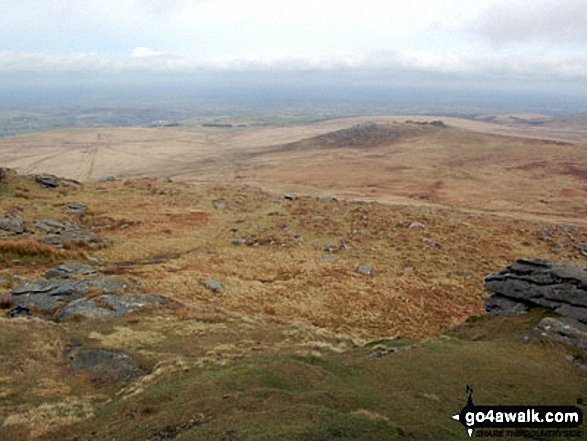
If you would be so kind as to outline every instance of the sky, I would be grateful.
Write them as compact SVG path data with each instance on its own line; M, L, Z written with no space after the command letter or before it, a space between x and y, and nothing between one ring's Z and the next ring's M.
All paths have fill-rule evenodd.
M266 0L1 0L0 5L0 86L28 83L91 81L172 81L177 78L196 77L212 79L243 75L256 75L260 78L294 78L312 74L316 78L404 85L418 84L452 88L516 89L587 95L587 0L298 0L289 2Z

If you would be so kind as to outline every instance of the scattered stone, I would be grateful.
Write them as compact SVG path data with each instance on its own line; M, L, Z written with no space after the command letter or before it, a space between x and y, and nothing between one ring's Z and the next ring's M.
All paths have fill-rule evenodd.
M158 180L159 182L166 183L171 183L174 181L171 178L167 177L159 177Z
M404 346L394 347L383 350L379 350L372 353L367 356L369 357L373 357L380 358L388 355L397 353L405 351L412 350L414 346L408 345L410 346Z
M295 237L294 235L294 240L297 242L304 242L305 240L302 235L296 235Z
M146 372L142 369L127 355L117 352L105 350L80 350L69 354L72 367L76 373L81 371L89 373L94 380L105 381L111 380L119 382L129 382L146 375Z
M284 199L291 201L299 199L298 198L298 196L294 194L285 194L284 197Z
M409 228L425 228L425 224L415 221L414 221L410 223Z
M58 320L64 320L74 317L81 317L94 320L110 320L123 317L148 305L158 304L159 305L168 303L169 299L163 296L153 295L141 295L123 294L119 295L111 294L90 298L81 298L73 301L66 305L59 315Z
M3 286L8 284L8 280L3 278L0 278L0 286Z
M115 182L116 180L117 179L113 176L108 176L104 177L101 177L90 179L90 182L104 183L109 182Z
M59 248L67 247L73 245L82 245L91 248L97 248L110 243L110 240L104 238L91 231L74 224L68 224L62 228L47 235L42 238L40 242ZM48 225L46 221L44 225Z
M321 215L317 215L312 217L313 220L317 220L322 221L326 219L326 217Z
M80 274L84 276L92 277L96 276L101 275L100 271L92 266L86 264L74 262L72 263L66 263L50 269L44 274L47 279L56 278L69 278L75 275Z
M331 244L327 244L324 249L324 251L329 253L333 253L339 250L338 249L338 248Z
M321 260L328 262L332 262L340 260L340 256L332 255L325 255L327 256L322 256Z
M326 195L328 196L321 196L317 198L319 201L330 202L337 202L338 200L338 199L332 196Z
M224 289L222 283L212 279L207 279L205 282L205 287L210 290L214 292L222 292Z
M87 212L87 206L84 204L75 202L71 202L66 205L70 213L78 215L85 215Z
M59 181L57 177L53 175L45 174L44 175L40 175L35 177L35 181L41 186L45 188L54 188L58 187L59 183Z
M44 231L47 233L54 233L59 232L66 229L66 225L58 221L50 219L38 220L37 218L31 225L35 228Z
M7 214L2 218L0 218L0 229L10 232L14 234L23 234L26 228L26 224L23 218L17 215L11 214Z
M373 275L373 271L371 267L367 266L359 266L356 271L364 275L371 276Z
M406 267L405 266L404 271L415 271L415 268L413 267Z
M217 201L213 202L213 205L216 210L224 210L226 207L226 203L222 201Z

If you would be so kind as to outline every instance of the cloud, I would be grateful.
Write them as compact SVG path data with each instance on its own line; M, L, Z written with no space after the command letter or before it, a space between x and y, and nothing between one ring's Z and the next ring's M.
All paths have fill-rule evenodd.
M131 53L131 57L137 58L154 57L162 55L164 55L160 52L152 51L152 50L146 47L136 47Z
M497 47L511 43L540 42L549 42L557 44L566 43L582 44L584 49L587 45L587 2L583 0L536 0L531 2L521 2L503 1L489 7L470 25L469 30L484 37Z

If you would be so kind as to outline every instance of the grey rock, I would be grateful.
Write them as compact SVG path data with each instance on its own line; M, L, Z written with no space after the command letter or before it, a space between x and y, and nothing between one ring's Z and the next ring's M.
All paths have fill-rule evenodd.
M306 240L300 235L296 235L295 237L294 235L294 240L297 242L303 242Z
M17 215L11 214L7 214L2 218L0 218L0 229L16 234L23 234L26 228L26 224L23 218Z
M113 176L108 176L104 177L101 177L90 179L90 182L104 183L109 182L115 182L116 180L117 179Z
M144 376L147 372L139 367L128 355L117 352L105 350L83 350L70 354L72 369L77 373L81 371L90 374L93 380L106 381L129 382Z
M497 294L487 299L486 304L486 311L490 314L495 316L508 315L517 315L525 313L532 307L525 303L510 299L510 298Z
M322 256L321 260L328 262L334 262L340 260L340 256L332 255L325 255L327 256Z
M226 207L226 203L222 201L217 201L213 202L213 207L217 210L224 210Z
M25 308L47 314L53 313L57 309L75 300L83 297L90 292L91 289L96 289L105 294L110 294L120 292L126 288L126 284L118 279L110 278L103 278L91 280L61 280L55 279L44 281L26 282L12 289L12 304Z
M101 296L88 299L84 297L71 302L64 307L59 315L58 320L64 320L74 317L82 317L87 319L100 320L109 320L123 317L148 305L169 303L169 299L163 296L153 295L141 295L123 294L119 295L111 294Z
M72 263L66 263L50 269L44 274L47 279L56 278L69 278L75 275L79 274L90 277L96 276L102 274L99 270L92 266L86 264L74 262Z
M332 196L326 195L328 196L322 196L318 197L319 202L320 201L329 202L337 202L338 200L338 199Z
M0 278L0 286L3 286L8 284L8 280L4 279L5 278Z
M58 187L59 183L59 181L57 177L53 175L45 174L44 175L40 175L35 177L35 181L41 186L45 188L54 188Z
M485 289L515 301L527 304L530 308L535 307L541 307L555 309L567 304L587 309L587 270L582 267L570 265L563 265L548 261L535 259L531 260L521 259L499 273L490 275L485 280Z
M205 287L210 290L214 292L221 292L225 289L224 288L221 282L211 279L207 279L205 282Z
M31 224L35 228L44 231L47 233L54 233L62 231L66 229L66 225L58 221L50 219L45 219L41 220L37 219Z
M327 244L324 249L324 251L329 253L333 253L339 250L338 249L336 246L335 246L331 244Z
M425 224L415 221L414 221L410 223L409 228L425 228Z
M548 317L541 320L534 330L531 331L528 337L533 338L541 337L546 338L575 347L585 353L587 353L587 325L571 318L565 317L556 318Z
M91 248L97 248L111 242L111 241L100 236L89 230L85 229L73 224L67 224L65 228L51 234L48 234L41 239L41 242L59 248L63 248L72 245L82 245Z
M84 204L75 202L71 202L67 204L68 211L71 213L79 215L83 215L87 213L87 206Z
M400 352L412 350L414 348L410 345L408 346L404 346L394 347L383 350L379 350L372 353L367 356L371 357L374 357L379 358L392 354L398 353Z
M294 194L285 194L284 197L284 199L291 201L299 199L298 198L298 196Z
M371 267L362 265L357 268L357 272L358 272L364 275L371 276L373 275L373 271Z
M317 220L321 221L326 220L326 217L321 215L316 215L312 217L312 220Z

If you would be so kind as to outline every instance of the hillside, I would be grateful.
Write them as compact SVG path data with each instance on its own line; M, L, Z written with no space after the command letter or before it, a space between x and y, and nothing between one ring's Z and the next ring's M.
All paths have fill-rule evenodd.
M584 356L563 345L538 339L523 343L522 339L545 313L539 311L515 318L489 317L484 314L483 278L525 255L585 266L586 227L510 218L432 205L399 205L280 193L235 183L175 183L165 179L145 178L89 183L35 178L8 171L0 188L0 213L13 230L0 229L0 293L6 314L2 318L0 433L3 439L208 439L212 440L461 439L463 428L449 418L464 406L466 383L475 384L478 401L497 403L573 404L587 393L587 375L567 359L582 361ZM169 301L109 319L65 318L66 305L32 318L14 306L15 292L47 290L49 285L86 286L98 273L123 283L127 293L147 299L158 294ZM443 128L411 125L390 129L377 126L366 129L372 142L363 152L391 148L413 136L448 136ZM102 354L111 350L130 358L137 365L113 376L79 368L81 354ZM282 145L276 154L321 153L333 141L352 138L355 130ZM94 305L89 314L118 311L96 282L79 300ZM68 261L92 266L86 276L72 275L60 282L46 271ZM70 233L72 240L56 247L55 239L64 240Z
M443 118L445 126L433 126L430 118L362 117L291 126L257 125L253 122L217 127L194 126L155 128L111 128L66 130L0 139L0 163L26 173L47 172L82 181L114 176L123 178L169 176L178 181L254 184L277 192L295 191L313 195L330 194L345 199L359 199L395 203L445 205L509 216L584 225L587 166L585 141L572 135L573 122L557 131L555 125L533 125L520 117L491 123L450 118Z

